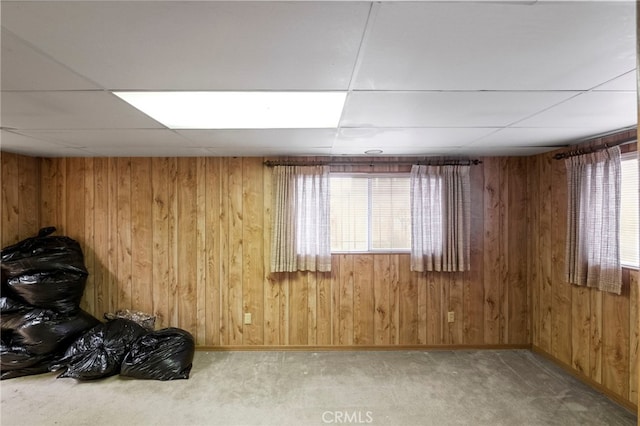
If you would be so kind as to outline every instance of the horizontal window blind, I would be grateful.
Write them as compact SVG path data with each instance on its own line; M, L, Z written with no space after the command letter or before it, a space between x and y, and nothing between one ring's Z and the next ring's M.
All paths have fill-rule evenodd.
M357 252L410 250L411 244L409 175L343 174L331 174L331 249L335 252Z

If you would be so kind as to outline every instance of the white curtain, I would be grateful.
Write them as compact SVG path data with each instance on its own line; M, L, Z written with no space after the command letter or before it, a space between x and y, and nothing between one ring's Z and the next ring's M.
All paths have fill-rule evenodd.
M331 271L330 230L329 166L276 166L273 170L275 193L273 208L273 224L271 244L271 272L310 271Z
M470 195L469 166L436 166L414 165L411 171L411 214L412 228L411 271L443 271L447 272L466 271L470 269Z
M569 198L568 215L567 244L566 252L567 260L566 277L571 284L597 288L604 291L621 294L621 265L619 251L619 231L621 192L621 172L620 151L618 146L601 151L567 158L565 162L567 169Z

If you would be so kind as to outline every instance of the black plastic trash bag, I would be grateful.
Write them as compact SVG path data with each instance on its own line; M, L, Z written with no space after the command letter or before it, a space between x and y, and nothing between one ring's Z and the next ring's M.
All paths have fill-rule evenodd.
M188 379L192 365L195 347L193 336L187 331L177 328L168 328L148 333L140 337L133 343L129 352L124 359L121 369L121 375L141 379L169 380L180 379Z
M62 236L48 236L56 230L55 226L40 229L38 236L25 239L11 246L4 248L0 251L0 260L3 280L35 271L56 270L61 270L83 274L87 274L82 251L78 242L68 237Z
M69 377L81 380L91 380L118 374L123 360L135 340L147 332L144 328L132 321L124 319L116 319L105 323L97 325L78 338L69 346L64 355L51 369L55 371L66 367L66 371L61 374L59 378Z
M20 312L29 310L32 307L15 299L6 296L2 296L0 299L0 312L3 316L2 318L4 321L4 314L9 313Z
M48 372L51 364L55 358L55 354L38 355L34 355L28 352L24 347L14 344L8 333L3 333L0 345L0 380Z
M29 352L37 355L63 351L80 335L101 322L83 310L77 314L71 316L44 309L34 308L29 311L22 313L7 314L2 316L2 330L10 329L13 333L13 343L22 346Z
M43 308L55 310L59 312L70 314L78 311L81 299L86 285L87 273L83 272L75 272L63 270L52 270L50 271L41 271L24 274L10 278L7 282L7 286L14 295L16 299L19 299L33 306Z

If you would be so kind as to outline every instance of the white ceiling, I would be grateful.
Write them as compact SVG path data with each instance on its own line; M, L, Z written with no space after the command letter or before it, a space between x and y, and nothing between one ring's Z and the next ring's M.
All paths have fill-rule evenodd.
M1 102L2 150L42 156L196 156L363 155L367 149L382 149L384 155L530 155L637 124L636 30L635 1L507 1L350 2L86 1L3 1L1 5ZM113 90L208 90L349 91L339 129L211 130L170 130L111 94Z

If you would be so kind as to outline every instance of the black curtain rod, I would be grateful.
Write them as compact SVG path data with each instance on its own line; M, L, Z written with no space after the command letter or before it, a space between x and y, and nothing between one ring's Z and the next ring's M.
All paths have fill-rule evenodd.
M281 161L265 161L263 164L268 167L283 166L318 166L322 165L335 166L368 166L372 167L376 165L431 165L435 166L464 165L477 165L482 163L482 161L477 159L471 160L431 160L409 161L391 161L385 162L363 161L360 162L356 161L297 161L293 160Z
M602 145L590 147L584 147L563 153L556 154L553 158L556 160L560 160L576 156L581 155L597 152L613 147L635 142L638 140L635 137L634 138L623 140L622 141L606 143Z

